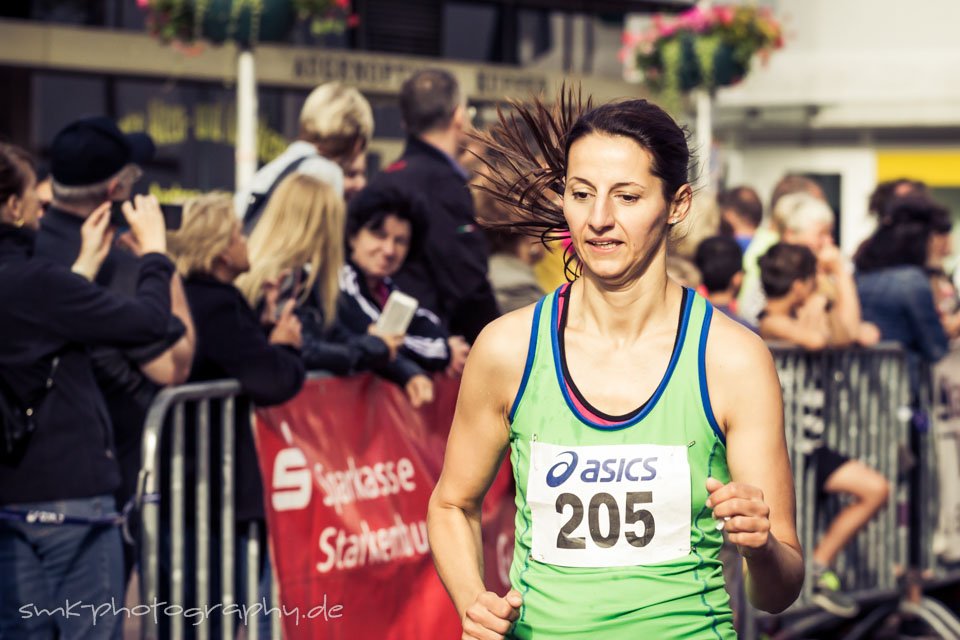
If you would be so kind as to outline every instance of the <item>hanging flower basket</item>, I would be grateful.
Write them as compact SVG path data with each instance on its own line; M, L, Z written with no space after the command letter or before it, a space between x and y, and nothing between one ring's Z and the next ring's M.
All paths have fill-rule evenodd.
M755 54L765 60L771 52L783 46L782 28L768 9L745 6L715 6L705 9L696 7L676 17L654 16L652 30L639 34L625 34L623 55L628 61L632 60L650 88L668 96L678 97L695 89L704 89L712 93L719 87L735 84L746 77Z
M259 42L284 41L297 20L310 22L313 34L343 32L347 27L355 26L357 18L350 13L350 0L137 0L140 8L147 12L147 25L150 33L165 43L192 44L203 40L217 45L231 40L248 49Z

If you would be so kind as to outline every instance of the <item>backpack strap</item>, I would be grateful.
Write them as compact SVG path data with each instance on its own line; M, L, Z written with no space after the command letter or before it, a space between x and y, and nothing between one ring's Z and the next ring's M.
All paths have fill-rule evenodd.
M296 171L304 161L310 159L315 156L306 155L296 159L290 163L284 168L273 182L266 192L262 193L251 193L243 221L244 232L249 235L258 222L261 215L266 204L280 183L288 176Z

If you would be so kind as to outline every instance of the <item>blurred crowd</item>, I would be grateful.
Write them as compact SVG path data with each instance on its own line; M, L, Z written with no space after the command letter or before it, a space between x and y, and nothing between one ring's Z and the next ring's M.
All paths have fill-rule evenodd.
M764 199L746 184L723 191L702 210L703 224L694 237L680 240L671 259L675 278L691 287L699 288L717 308L754 331L768 342L813 350L869 347L883 341L898 343L907 352L913 406L920 406L921 368L946 356L952 339L957 337L958 290L945 266L951 255L951 215L945 207L935 202L924 183L906 178L878 184L866 203L877 227L850 257L843 255L835 241L836 216L818 183L802 175L786 175L775 186L764 213ZM807 460L814 465L816 490L822 494L840 494L849 498L812 551L814 572L814 602L836 615L853 617L859 611L855 600L846 594L831 568L839 553L888 501L891 487L883 476L860 461L849 458L817 441ZM704 237L712 225L715 235Z
M404 153L368 182L366 156L374 129L372 108L359 91L333 82L314 89L303 105L298 139L235 193L209 193L168 209L149 196L132 196L155 147L145 134L124 134L108 117L82 118L56 134L44 169L23 149L0 144L0 346L0 637L55 637L106 637L115 637L120 619L60 618L22 616L24 605L54 607L68 599L98 602L121 601L136 560L136 547L122 539L117 525L135 492L144 420L154 397L163 386L227 378L237 379L249 400L262 407L282 403L297 395L309 369L345 375L371 371L400 386L414 408L432 402L434 375L460 376L472 343L485 325L499 315L531 303L562 282L570 247L522 235L496 223L511 219L480 187L494 164L468 138L470 124L464 96L449 72L428 69L416 73L401 87L400 106L407 137ZM818 350L899 341L916 363L937 361L960 332L960 298L944 263L951 253L949 212L933 200L924 184L905 179L878 185L869 202L877 228L850 258L834 244L836 218L816 181L790 174L778 183L768 202L749 186L734 187L707 203L668 256L672 276L769 341ZM890 487L879 473L822 446L817 450L820 490L853 497L814 551L821 604L845 616L856 611L829 569L840 550L886 502ZM253 520L265 531L263 493L247 411L237 411L236 548ZM408 327L399 333L382 329L381 314L397 290L419 301ZM269 594L268 554L263 554L260 590ZM45 518L77 525L52 529L35 526Z

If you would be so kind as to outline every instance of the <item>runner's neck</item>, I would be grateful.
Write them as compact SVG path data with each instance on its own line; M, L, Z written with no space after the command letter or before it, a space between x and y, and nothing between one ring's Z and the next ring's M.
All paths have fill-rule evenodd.
M595 285L589 277L581 278L573 284L570 293L570 307L567 327L576 330L585 330L607 336L624 345L634 343L650 333L659 331L664 328L675 329L677 314L682 297L682 289L667 279L665 273L658 278L649 273L646 278L627 288L615 291L605 290Z

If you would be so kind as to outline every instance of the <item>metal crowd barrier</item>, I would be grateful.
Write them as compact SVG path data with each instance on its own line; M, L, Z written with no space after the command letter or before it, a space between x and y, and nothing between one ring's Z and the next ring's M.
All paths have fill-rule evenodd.
M892 487L888 503L840 553L834 568L846 592L863 604L886 602L884 611L846 637L860 637L889 613L905 610L924 619L944 637L954 637L956 619L926 598L922 604L900 603L904 579L910 569L929 577L941 572L932 544L938 518L937 471L934 440L926 430L916 428L918 416L929 415L932 408L929 386L920 394L919 406L912 406L907 358L900 346L886 344L875 347L811 352L791 347L771 346L783 391L785 427L795 484L798 536L805 552L807 580L798 600L786 613L807 613L807 619L779 637L816 637L815 628L837 622L831 614L818 613L809 600L813 591L812 550L844 503L839 496L822 497L815 485L816 468L809 456L820 443L879 471ZM746 605L742 592L734 599L740 603L741 637L747 640L757 637L757 619L770 619ZM908 529L911 488L919 498L922 512L918 532ZM910 544L918 544L920 566L911 567ZM910 469L919 464L919 487L911 487Z
M138 480L137 505L141 517L139 558L141 602L149 606L159 603L159 615L143 616L141 637L150 640L160 637L160 627L166 627L162 637L177 640L188 637L211 640L211 617L237 606L237 596L234 592L236 535L234 526L235 472L235 413L240 387L233 379L163 389L150 407L143 431L142 464ZM258 561L268 550L260 548L256 522L247 531L249 542L246 550L247 584L245 603L258 603ZM195 440L195 487L186 487L185 450L188 437ZM225 640L233 640L240 611L222 616L221 637ZM196 497L196 516L190 541L184 502L189 489ZM211 593L211 578L209 569L219 542L220 593ZM211 469L211 429L219 429L220 450L220 468ZM221 506L218 514L211 514L211 481L219 484ZM169 445L169 481L161 477L164 439ZM161 553L170 560L169 584L162 584ZM271 617L271 638L281 638L281 621L278 614ZM161 501L167 501L169 506L169 528L161 528ZM246 627L246 637L251 640L260 639L255 617ZM186 575L188 544L194 549L194 575ZM194 581L196 595L192 602L185 602L185 588L189 579ZM211 526L217 519L221 524L220 541L211 540ZM219 425L211 425L211 408L220 413ZM272 580L272 603L278 603L276 581ZM197 429L185 434L188 415ZM165 530L170 544L160 545ZM161 601L161 588L166 586L166 595ZM169 487L168 496L161 489Z

